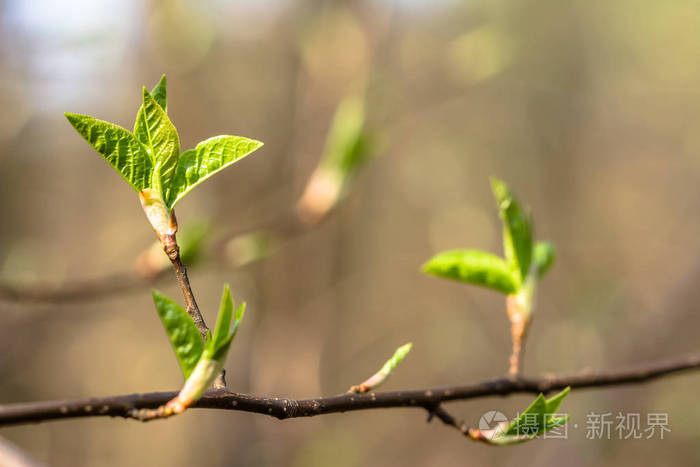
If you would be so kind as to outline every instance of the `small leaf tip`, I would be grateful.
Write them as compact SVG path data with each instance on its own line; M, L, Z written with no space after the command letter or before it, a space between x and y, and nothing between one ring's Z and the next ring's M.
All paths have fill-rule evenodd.
M435 260L440 254L439 252L427 261L423 263L420 267L421 272L425 273L426 274L434 275L436 270L435 265Z
M233 299L231 293L230 287L228 283L225 283L223 286L222 296L222 300L226 300L227 302L231 303L231 306L233 306Z
M64 115L71 124L73 124L78 121L81 116L81 115L73 113L68 112L64 112Z
M492 191L498 202L500 203L509 198L510 196L510 191L508 186L506 182L494 176L490 176L489 179Z
M246 302L242 302L237 308L235 314L235 320L240 322L243 318L245 314L246 306Z

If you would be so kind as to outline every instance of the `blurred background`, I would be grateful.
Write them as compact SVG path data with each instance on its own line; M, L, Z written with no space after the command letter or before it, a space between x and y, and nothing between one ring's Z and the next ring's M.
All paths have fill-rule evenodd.
M0 302L0 403L177 390L182 378L150 298L150 286L182 300L173 276L145 253L155 239L133 192L69 125L62 112L85 113L132 128L144 84L151 88L167 72L170 116L179 131L183 150L214 134L237 134L265 141L265 147L202 185L177 206L182 238L196 230L189 276L206 319L212 324L224 281L249 308L226 365L232 391L300 398L340 393L374 373L397 346L411 340L415 347L383 389L416 388L472 381L504 375L511 344L503 297L493 292L420 274L420 265L439 250L471 246L501 253L500 225L487 176L505 178L534 215L538 238L553 241L559 259L542 284L525 357L525 374L612 368L697 351L700 256L700 90L700 12L695 1L469 0L460 1L176 0L29 1L5 0L0 5L0 279L6 290L86 290L124 278L131 285L117 292L36 301L6 293ZM284 421L238 412L194 410L168 421L144 424L118 419L84 419L5 428L0 433L37 460L54 466L194 465L287 466L519 465L697 465L700 405L695 404L700 377L697 372L637 387L573 391L561 409L571 415L568 440L537 441L510 448L494 448L468 441L417 409L387 409ZM668 413L670 433L648 440L586 440L587 414L609 413ZM529 404L531 395L450 403L447 408L474 427L487 409L513 416Z

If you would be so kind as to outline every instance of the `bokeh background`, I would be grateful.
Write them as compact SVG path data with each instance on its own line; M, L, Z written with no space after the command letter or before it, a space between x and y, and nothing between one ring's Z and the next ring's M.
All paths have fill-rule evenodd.
M182 231L202 220L211 223L203 257L189 271L205 319L213 322L223 282L230 282L236 299L248 301L248 311L227 363L229 387L234 391L299 398L342 392L366 378L402 343L412 341L415 348L384 388L416 388L493 378L506 372L510 342L503 298L496 293L422 275L419 266L433 254L448 248L477 247L500 253L500 225L487 181L490 174L506 179L534 213L538 237L555 243L559 258L541 286L524 367L529 374L611 368L697 350L700 255L700 34L700 10L694 1L472 0L457 1L127 0L3 0L0 11L0 280L11 287L50 288L132 273L134 261L155 240L133 192L70 127L62 112L86 113L130 127L140 104L140 88L169 75L169 114L179 130L183 149L216 134L238 134L265 141L265 147L196 189L176 209ZM143 424L117 419L85 419L0 429L0 434L40 461L54 466L196 465L284 466L525 465L697 465L700 407L696 402L700 374L687 374L642 386L573 392L561 409L572 415L568 438L499 449L470 442L414 409L379 410L284 421L244 413L195 410L165 422ZM0 401L4 403L178 389L182 381L146 285L100 299L53 303L0 300ZM325 219L302 229L273 229L269 242L226 235L296 215L295 206L322 155L336 107L345 97L360 94L365 101L365 129L374 135L371 158L346 187L346 196ZM590 413L668 413L671 433L648 440L586 440L586 416ZM496 409L512 416L533 400L529 395L449 404L449 409L475 427L484 411ZM179 292L169 271L154 286L179 299Z

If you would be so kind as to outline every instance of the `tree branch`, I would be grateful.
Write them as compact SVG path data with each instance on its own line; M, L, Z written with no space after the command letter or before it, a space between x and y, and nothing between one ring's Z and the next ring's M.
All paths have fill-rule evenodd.
M180 286L186 305L186 311L196 326L201 336L204 342L209 331L209 330L202 316L199 308L196 302L189 280L186 267L182 262L180 256L179 251L178 250L171 260L173 265L178 283Z
M267 415L281 419L306 417L359 410L400 407L410 407L421 408L464 433L466 428L462 422L458 422L440 406L444 402L494 396L505 396L517 393L545 393L569 386L574 389L637 384L683 371L700 368L700 353L630 368L593 373L589 371L583 371L572 375L548 376L533 378L499 378L461 385L401 391L371 392L363 394L347 393L334 396L300 400L284 398L270 398L234 393L219 389L207 392L193 407L200 408L241 411ZM40 422L50 420L81 417L105 416L129 418L141 420L140 410L158 408L174 397L178 392L158 392L153 393L73 400L23 403L0 405L0 426Z
M165 275L161 274L154 278L141 278L130 272L123 273L90 280L69 283L58 286L43 284L36 284L22 287L4 283L0 283L0 299L13 302L50 303L71 303L103 298L134 290L138 290L151 285Z
M75 303L93 300L97 300L127 292L142 290L151 286L167 277L167 267L153 275L141 276L133 271L129 271L81 281L69 282L57 285L53 284L39 283L20 286L7 282L0 281L0 300L9 302L22 303ZM319 224L305 224L291 211L274 219L268 219L242 228L230 229L217 241L212 242L212 251L220 251L231 238L260 231L268 232L286 241L315 228Z

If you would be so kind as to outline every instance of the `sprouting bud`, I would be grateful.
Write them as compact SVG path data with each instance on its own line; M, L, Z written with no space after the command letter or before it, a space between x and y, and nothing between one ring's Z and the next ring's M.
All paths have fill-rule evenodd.
M139 192L139 197L143 209L148 219L155 231L166 254L171 257L177 253L177 245L175 236L177 231L177 222L174 213L169 211L161 195L157 190L151 188L147 188Z

